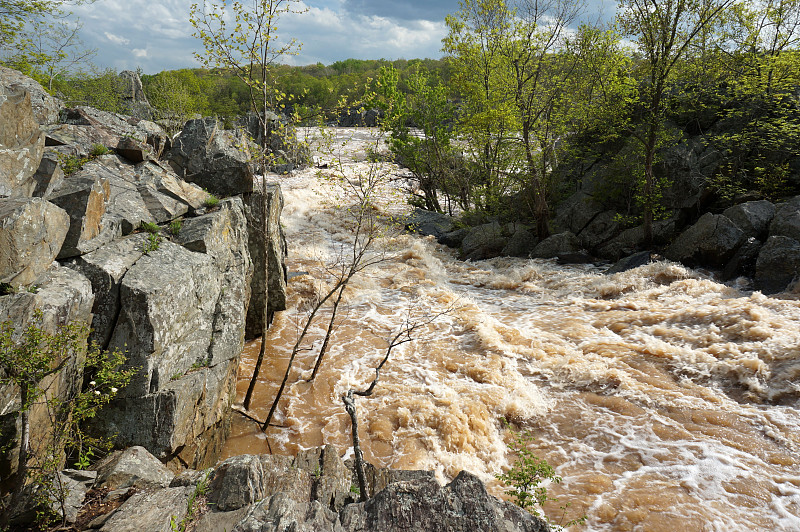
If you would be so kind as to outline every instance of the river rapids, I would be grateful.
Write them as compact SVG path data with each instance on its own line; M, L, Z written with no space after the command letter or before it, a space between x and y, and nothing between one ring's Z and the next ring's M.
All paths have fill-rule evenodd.
M611 276L593 265L559 266L552 261L500 258L476 262L459 262L455 251L419 235L387 234L383 239L389 251L388 259L355 277L350 284L332 345L313 384L306 382L317 351L300 351L268 438L273 453L292 454L302 449L331 443L351 456L350 423L340 396L351 388L364 388L372 381L390 336L411 316L422 322L410 342L394 348L372 396L357 399L364 458L378 466L434 470L443 483L465 469L480 476L495 495L502 496L504 487L494 478L515 460L507 449L512 436L503 420L536 436L531 450L554 466L563 482L548 485L549 494L560 500L545 507L555 522L587 515L584 530L710 531L751 530L800 530L800 302L797 295L766 296L716 282L711 275L663 261ZM300 273L289 280L288 310L277 314L266 340L267 356L256 391L252 414L265 419L311 300L323 291L327 269L352 237L326 171L312 168L279 179L286 201L282 217L289 246L288 269ZM376 134L367 129L334 129L331 133L342 146L351 180L370 166L363 159ZM267 440L254 423L237 414L224 454L267 453ZM239 402L245 393L259 347L258 341L247 345L240 367ZM410 208L388 190L380 208L396 214ZM322 313L309 338L318 348L329 314ZM428 324L421 318L445 313Z

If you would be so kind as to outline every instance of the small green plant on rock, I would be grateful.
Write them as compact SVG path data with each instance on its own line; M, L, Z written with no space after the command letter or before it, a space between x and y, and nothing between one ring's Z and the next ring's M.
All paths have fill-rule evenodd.
M178 236L182 228L182 221L181 219L178 219L171 221L169 225L169 230L172 235L176 237Z
M158 225L152 222L143 222L141 225L141 229L148 233L153 234L160 234L161 229Z
M543 505L549 501L557 502L559 500L549 496L546 487L541 485L545 480L558 484L563 479L557 475L553 467L549 465L547 461L536 456L529 448L536 438L527 430L517 432L513 431L504 419L505 426L511 431L513 438L508 447L517 457L510 469L502 474L497 474L496 478L505 484L508 488L505 493L510 496L513 503L536 516L546 520L550 526L557 530L561 530L562 526L573 526L585 522L586 516L568 522L564 524L551 521L543 512ZM560 508L565 511L569 505ZM541 514L536 505L542 510Z
M81 170L86 163L91 159L87 158L84 158L73 155L67 155L58 153L58 157L59 163L65 176L69 176Z
M209 193L208 197L204 200L203 205L205 207L209 209L210 209L214 208L218 206L220 201L218 197L213 194Z
M101 144L93 144L90 149L89 154L91 158L93 158L110 153L110 150L105 146Z
M143 253L148 254L159 249L162 238L158 233L148 233L147 239L143 245Z
M170 527L173 532L186 532L190 525L205 513L207 506L205 498L208 492L211 470L209 470L201 480L197 484L193 492L189 497L187 503L187 512L183 519L179 521L176 516L172 516L170 522Z

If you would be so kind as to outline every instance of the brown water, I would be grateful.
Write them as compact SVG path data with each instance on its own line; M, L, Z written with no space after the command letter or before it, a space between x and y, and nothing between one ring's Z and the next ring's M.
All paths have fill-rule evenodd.
M673 263L657 263L609 277L593 266L559 266L549 261L501 258L473 263L456 261L453 251L428 238L406 235L389 238L394 257L353 280L335 342L315 383L294 382L310 373L316 352L301 352L275 422L284 427L268 430L272 451L284 454L328 443L350 453L350 425L339 396L348 389L369 384L391 333L408 315L456 309L418 331L413 342L396 348L372 397L358 399L362 443L368 461L397 468L434 470L443 482L465 468L483 478L496 495L503 492L494 475L510 465L504 418L536 435L535 452L554 466L564 481L548 490L562 500L546 508L551 516L561 515L557 507L569 501L567 520L586 513L588 530L698 531L703 530L800 530L800 302L795 294L768 297L721 284L708 276ZM278 314L266 340L269 357L256 390L255 415L263 420L282 376L308 301L318 293L325 267L348 236L327 183L311 170L281 180L286 201L283 217L289 244L289 270L310 272L290 280L290 310ZM237 415L225 455L268 451L265 438L253 423ZM243 396L259 345L249 344L240 368L239 399ZM369 134L360 130L355 147L362 147ZM312 337L319 342L324 315ZM385 210L402 210L403 205L387 203ZM353 135L352 130L339 130L338 136Z

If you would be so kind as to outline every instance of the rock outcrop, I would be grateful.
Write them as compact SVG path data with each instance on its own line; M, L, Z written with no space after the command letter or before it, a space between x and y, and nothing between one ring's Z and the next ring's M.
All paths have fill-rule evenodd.
M39 166L44 147L44 138L39 129L39 125L32 113L30 94L19 88L0 86L0 197L18 196L31 197L37 183L33 178Z

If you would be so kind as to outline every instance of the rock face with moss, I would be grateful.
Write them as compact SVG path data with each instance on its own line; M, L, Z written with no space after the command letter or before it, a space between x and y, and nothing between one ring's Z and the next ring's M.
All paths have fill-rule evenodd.
M92 324L91 340L106 348L118 348L128 353L128 366L138 368L135 377L119 398L98 415L89 429L97 435L114 435L117 447L141 445L161 460L179 466L201 467L215 462L228 432L239 359L245 337L245 325L251 300L254 254L262 257L281 279L286 279L279 220L282 203L277 185L269 187L275 198L268 213L276 243L251 238L246 205L240 194L252 192L252 187L228 188L226 198L212 206L204 189L179 177L160 156L169 146L169 137L152 122L84 107L50 111L35 116L30 94L47 103L35 82L17 74L12 88L4 83L9 77L4 69L0 73L0 226L0 305L0 321L10 321L19 331L29 323L34 309L43 309L45 323L52 327L74 320ZM0 389L0 425L12 452L0 458L0 475L4 481L13 475L19 404L12 389ZM82 361L76 359L55 379L62 383L55 392L66 398L82 385ZM277 302L284 285L269 283ZM252 175L247 160L239 160L241 173Z

